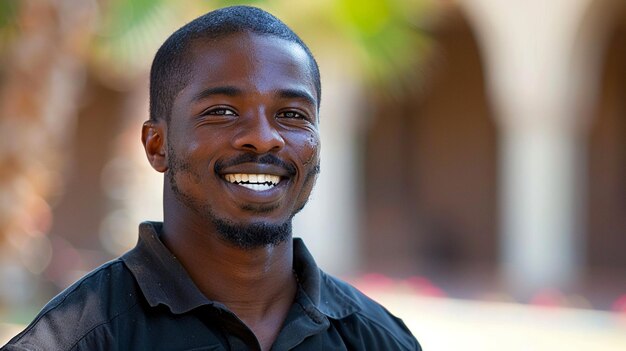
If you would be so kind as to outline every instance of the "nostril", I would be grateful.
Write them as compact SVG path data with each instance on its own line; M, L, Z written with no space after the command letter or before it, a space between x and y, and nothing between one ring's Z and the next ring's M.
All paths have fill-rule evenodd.
M258 153L264 153L281 149L285 143L280 132L273 123L273 120L262 118L252 118L256 116L253 116L248 119L242 119L241 122L247 124L242 124L240 129L232 141L234 147Z

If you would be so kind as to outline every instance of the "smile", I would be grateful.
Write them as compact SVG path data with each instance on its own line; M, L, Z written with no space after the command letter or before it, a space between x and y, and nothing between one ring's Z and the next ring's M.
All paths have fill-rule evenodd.
M246 188L250 189L254 191L263 191L271 189L277 185L281 180L280 176L267 174L251 174L238 173L234 174L227 174L224 176L225 180L233 184L239 185Z

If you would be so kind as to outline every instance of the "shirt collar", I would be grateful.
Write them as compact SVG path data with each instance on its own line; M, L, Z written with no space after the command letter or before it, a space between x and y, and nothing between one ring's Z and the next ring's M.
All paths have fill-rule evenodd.
M150 306L154 307L160 304L168 306L171 312L177 314L182 314L204 305L214 305L215 303L204 296L193 282L182 265L160 240L159 235L162 229L162 222L142 222L139 227L139 238L136 247L124 255L122 259L133 275ZM344 317L359 310L357 304L339 287L337 282L319 269L310 253L301 239L293 238L294 258L293 267L301 288L306 297L317 310L328 317L336 319Z
M293 244L294 252L294 270L298 278L298 281L303 291L317 309L326 316L335 319L340 319L360 310L356 302L350 297L339 287L337 282L318 268L314 260L301 238L294 238Z
M139 238L136 247L121 258L134 276L145 298L152 307L162 304L168 306L172 313L181 314L203 305L209 305L213 303L206 298L192 281L188 274L176 257L171 253L159 239L159 234L162 229L162 222L142 222L139 227Z

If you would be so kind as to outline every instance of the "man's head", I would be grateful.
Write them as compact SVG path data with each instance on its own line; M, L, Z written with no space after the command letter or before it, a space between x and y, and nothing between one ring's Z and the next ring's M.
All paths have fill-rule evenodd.
M142 139L151 165L157 170L165 173L165 221L176 221L219 234L222 239L242 249L277 244L289 238L291 231L291 218L306 204L319 169L318 115L320 88L317 65L306 46L281 21L257 8L235 7L212 12L188 24L170 37L156 55L151 76L151 119L144 124Z
M201 40L216 40L233 34L245 32L280 38L297 44L305 51L309 59L310 69L314 79L318 108L321 97L321 88L319 68L316 61L306 44L284 23L272 15L258 8L246 6L234 6L215 10L195 19L172 34L162 45L157 52L152 64L150 79L150 120L156 120L162 118L169 120L172 102L181 89L186 85L190 77L189 47L195 42Z

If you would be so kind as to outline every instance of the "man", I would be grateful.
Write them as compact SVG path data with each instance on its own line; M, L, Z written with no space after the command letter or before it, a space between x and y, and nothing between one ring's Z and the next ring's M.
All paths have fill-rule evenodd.
M4 350L420 350L419 344L400 320L347 284L320 271L300 239L292 239L291 218L304 207L319 171L318 111L321 92L318 66L308 48L288 27L267 12L251 7L231 7L208 13L176 31L157 52L151 69L150 120L143 125L142 138L148 160L154 169L164 174L164 223L141 223L138 245L129 253L95 270L52 300L24 332L13 338Z

